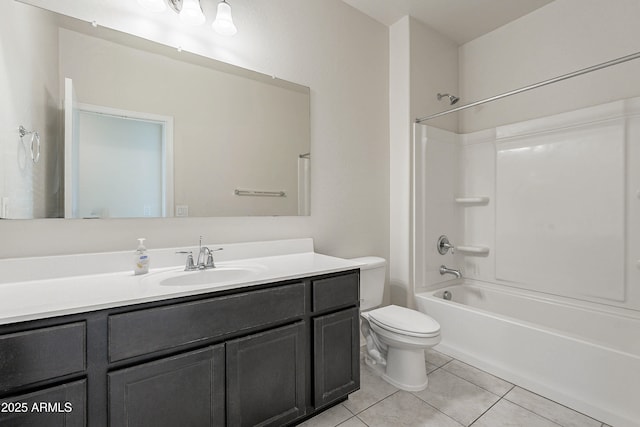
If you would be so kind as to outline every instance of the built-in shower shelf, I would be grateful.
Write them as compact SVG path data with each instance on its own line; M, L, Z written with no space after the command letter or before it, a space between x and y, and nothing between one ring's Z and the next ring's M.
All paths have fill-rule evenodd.
M455 249L459 252L467 255L480 256L484 256L488 255L490 250L488 247L480 246L457 246Z
M459 197L455 198L455 202L462 205L485 205L489 203L490 199L489 197L485 196L475 196L471 197Z

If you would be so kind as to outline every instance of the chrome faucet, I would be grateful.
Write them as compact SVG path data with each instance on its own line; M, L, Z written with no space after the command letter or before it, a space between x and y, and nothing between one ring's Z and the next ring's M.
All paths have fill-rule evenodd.
M211 268L215 268L215 265L212 252L209 248L205 246L200 248L200 251L198 257L196 268L202 270ZM221 250L220 248L216 250Z
M450 269L443 265L441 265L439 271L441 275L450 274L454 275L457 278L461 278L461 274L460 270L456 269Z
M187 256L185 267L184 271L189 271L202 270L216 268L213 256L213 252L223 250L223 248L219 248L212 250L205 246L202 246L202 236L200 236L199 245L199 251L197 260L197 264L194 260L193 255L191 251L180 251L175 253L189 254Z
M200 236L199 245L199 252L197 260L197 264L196 264L194 269L202 270L207 269L215 268L215 264L213 256L213 252L223 250L223 248L217 248L212 250L205 246L202 246L202 240L203 236Z

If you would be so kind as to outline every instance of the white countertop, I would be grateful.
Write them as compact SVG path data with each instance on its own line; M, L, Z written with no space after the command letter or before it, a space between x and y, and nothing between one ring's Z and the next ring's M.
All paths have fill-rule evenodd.
M159 279L180 274L189 274L198 275L200 271L178 273L184 269L184 265L177 265L152 269L148 274L136 276L130 271L37 279L18 281L0 284L0 324L6 324L142 303L232 289L348 270L358 268L359 264L354 261L323 255L310 251L305 247L299 252L289 253L273 256L263 256L248 258L237 256L232 260L217 261L216 265L221 268L232 265L241 265L260 266L249 275L238 280L231 280L211 285L167 286L159 284ZM256 250L245 253L257 254Z

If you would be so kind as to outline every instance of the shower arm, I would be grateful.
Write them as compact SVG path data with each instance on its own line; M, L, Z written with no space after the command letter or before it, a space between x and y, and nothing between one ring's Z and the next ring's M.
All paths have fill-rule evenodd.
M609 61L579 70L553 78L504 93L452 109L446 111L415 119L415 123L419 123L451 113L460 111L513 95L555 83L575 77L612 66L640 58L640 51L632 54L628 55Z

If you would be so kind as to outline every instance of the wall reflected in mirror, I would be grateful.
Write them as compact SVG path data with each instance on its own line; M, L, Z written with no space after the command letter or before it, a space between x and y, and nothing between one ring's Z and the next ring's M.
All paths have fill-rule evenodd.
M8 96L0 100L3 143L0 147L0 218L95 218L116 217L310 215L310 93L309 88L118 32L16 2L3 3L0 24L3 64L0 87ZM41 158L37 165L30 159L29 137L19 138L18 125L39 131L42 141Z

